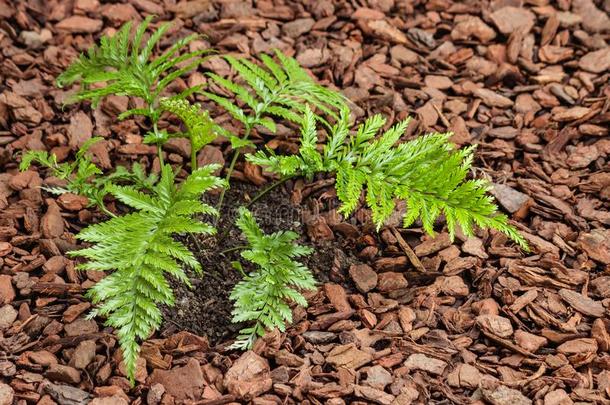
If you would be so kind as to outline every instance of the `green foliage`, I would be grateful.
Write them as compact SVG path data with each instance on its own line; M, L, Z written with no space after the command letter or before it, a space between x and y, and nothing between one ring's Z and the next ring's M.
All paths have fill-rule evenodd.
M158 129L157 124L164 109L159 107L159 99L164 90L176 79L199 65L202 61L202 56L211 51L203 50L181 53L199 35L193 34L176 41L158 57L152 58L155 47L170 27L169 23L162 24L146 40L144 37L153 17L149 15L136 29L132 38L132 23L128 22L112 37L105 36L101 38L99 46L93 46L68 67L57 79L58 86L62 87L79 81L81 85L80 89L68 102L90 100L95 104L108 95L122 95L142 98L145 104L145 108L134 108L123 112L118 116L121 120L134 115L141 115L149 118L153 127L146 136L144 141L157 145L159 160L163 164L161 148L171 135L166 132ZM186 98L200 90L200 86L195 86L169 98L173 102L181 101L188 104Z
M104 209L103 198L107 193L104 186L105 180L100 176L102 172L91 160L87 153L90 147L101 140L102 138L95 137L86 141L78 151L75 156L74 160L70 162L58 163L56 155L43 151L28 151L22 157L19 170L24 171L28 169L32 163L37 163L44 167L51 169L52 175L67 182L65 187L50 187L45 189L55 194L62 194L68 192L84 196L88 198L91 204L96 204Z
M208 111L202 111L198 104L194 105L190 104L187 100L179 98L164 98L160 100L160 107L164 110L169 112L175 115L182 120L186 128L186 133L174 134L173 136L189 138L191 145L191 165L193 169L197 168L196 156L198 151L208 144L213 141L222 130L209 116Z
M109 193L109 187L114 184L127 183L133 184L138 189L151 189L156 182L157 176L153 174L147 175L140 164L134 163L131 171L121 166L117 167L114 173L107 175L103 175L102 171L93 163L87 153L91 146L103 138L95 137L86 141L77 152L74 160L70 162L58 163L56 155L43 151L28 151L21 157L20 170L25 172L34 162L51 169L53 176L66 181L66 187L48 187L44 189L54 194L73 193L89 198L89 206L95 205L109 215L115 216L105 208L104 199Z
M147 338L161 323L159 304L173 305L174 297L166 276L170 276L189 285L189 280L184 271L183 265L201 273L201 266L186 246L171 236L178 233L195 233L212 234L216 231L211 225L192 219L195 214L216 214L216 210L200 201L201 194L207 190L221 186L224 182L211 174L219 167L212 165L195 170L178 188L175 183L175 176L170 166L166 165L162 169L160 180L149 193L144 193L132 187L112 185L109 191L120 201L136 210L132 214L113 218L106 222L87 227L77 235L78 239L91 243L90 247L72 252L71 255L88 259L78 267L83 270L114 271L91 288L87 294L96 307L91 316L101 315L107 318L106 324L116 330L129 378L133 381L136 363L139 352L138 340Z
M434 235L434 224L439 215L444 215L452 239L459 225L465 235L472 235L474 225L500 230L526 250L528 244L513 226L509 225L507 216L499 212L491 196L487 194L490 187L488 183L480 179L466 180L473 160L474 147L457 150L449 141L450 134L429 134L404 143L398 143L410 120L398 123L382 134L376 136L387 121L380 115L372 116L359 126L355 134L349 135L348 113L342 113L341 118L331 129L329 139L322 153L316 149L316 117L307 110L302 127L302 143L298 156L279 156L261 151L247 157L251 162L264 166L269 170L285 176L298 175L312 175L320 171L335 172L337 195L342 204L339 211L348 216L358 207L362 191L366 189L365 201L371 209L373 221L379 229L395 210L395 199L405 200L408 210L404 217L404 226L408 228L415 220L420 219L426 232Z
M242 207L236 224L247 238L249 248L241 253L243 258L254 264L258 267L235 286L229 298L235 302L233 313L233 322L253 322L253 325L241 330L237 340L231 347L241 349L250 349L256 338L263 335L266 330L277 328L281 331L285 331L285 325L293 320L289 303L293 302L306 307L308 303L298 290L315 290L315 281L310 271L295 259L309 255L312 249L293 243L299 236L292 231L283 231L265 235L257 224L251 212Z
M199 50L180 54L189 43L198 37L195 33L177 41L158 57L151 60L156 45L170 27L170 23L164 23L145 40L145 33L153 17L149 15L135 30L135 34L131 37L132 22L128 22L111 37L103 36L100 41L100 45L91 47L86 54L83 54L58 77L57 83L61 87L80 81L83 85L70 101L92 100L95 104L102 98L109 95L122 95L139 97L152 107L154 102L173 80L196 67L201 61L200 57L209 51ZM147 109L133 109L122 114L123 117L135 114L145 115L151 118L158 113L153 108Z
M336 110L344 104L344 97L338 93L316 83L298 63L295 59L291 58L276 50L277 63L269 56L264 54L260 56L263 66L258 65L246 59L239 59L229 56L224 57L244 81L243 85L209 72L208 76L218 84L234 94L244 105L248 109L249 113L230 99L210 92L205 92L206 96L213 100L229 112L234 118L243 123L248 134L250 129L256 125L261 125L273 132L277 129L271 116L279 117L297 123L301 122L302 114L305 110L305 101L329 116L336 118Z
M333 171L336 166L334 159L325 159L323 155L317 150L317 144L318 140L317 136L316 117L310 108L306 104L301 127L301 143L298 154L286 156L277 155L271 150L264 151L260 150L253 154L246 155L246 159L252 163L265 167L268 171L279 174L285 177L289 176L300 175L307 176L310 180L317 172ZM341 118L338 122L342 125L348 122L349 112L345 109L341 109ZM336 135L331 141L339 139L342 132L335 130ZM339 128L334 125L334 129Z
M94 144L102 140L100 137L93 137L85 142L77 152L73 162L58 163L56 156L45 151L34 150L28 151L22 156L19 168L21 172L28 170L32 163L37 163L52 170L54 176L60 179L66 180L70 180L76 184L84 183L90 177L101 172L91 161L87 153ZM78 178L71 179L72 174L78 176Z

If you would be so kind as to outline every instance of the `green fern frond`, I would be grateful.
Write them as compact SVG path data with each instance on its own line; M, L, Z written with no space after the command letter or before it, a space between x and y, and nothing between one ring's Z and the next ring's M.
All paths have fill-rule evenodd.
M66 186L61 188L48 188L47 190L55 194L62 194L68 192L80 195L88 198L90 205L98 205L102 210L106 211L103 201L106 194L105 185L109 180L101 176L102 172L91 160L87 153L90 147L102 139L98 137L93 137L85 142L77 152L73 161L69 162L58 163L56 156L45 151L29 151L23 154L20 165L20 170L24 171L28 169L32 163L37 163L51 170L52 175L67 182Z
M303 175L309 177L318 172L335 172L337 197L342 204L338 212L349 216L359 205L363 191L365 191L365 201L372 213L372 220L379 229L395 210L395 199L404 200L408 208L403 220L406 228L419 218L425 231L434 235L434 223L443 214L452 239L458 227L467 235L473 234L473 226L495 229L502 232L524 249L528 249L526 241L513 226L508 223L508 218L499 212L488 192L489 184L480 180L467 180L473 159L474 147L457 150L449 141L450 134L429 134L404 143L399 142L409 123L408 119L395 125L381 135L376 136L386 121L381 115L372 116L359 126L354 135L348 136L348 114L343 113L340 120L332 127L323 153L319 153L312 144L315 132L312 127L316 122L311 117L304 119L301 132L301 147L297 155L281 156L261 151L246 157L249 161L264 166L270 171L285 176ZM307 107L305 117L309 116Z
M144 41L144 35L152 20L153 16L149 16L137 26L134 37L130 39L132 28L132 22L125 23L112 37L105 36L101 38L99 46L93 46L68 67L57 79L57 84L61 87L80 81L82 86L69 102L89 100L96 104L103 97L114 94L139 97L146 101L151 107L154 101L173 80L196 67L201 61L201 57L210 51L201 50L179 54L187 45L199 36L191 35L177 41L157 58L151 60L153 52L160 40L170 27L169 23L162 24ZM138 114L145 115L156 121L154 108L132 110L122 114L123 118L129 115Z
M234 118L243 123L246 128L250 128L256 125L263 125L275 133L275 125L269 120L269 116L279 117L296 123L300 123L306 102L320 110L325 115L338 120L338 112L345 104L345 98L340 94L316 83L296 61L276 50L275 54L279 62L275 62L272 58L266 55L261 56L262 66L245 59L238 59L230 56L224 57L238 74L245 84L237 83L213 73L207 74L214 82L234 94L236 98L242 102L247 109L247 112L228 98L213 93L205 92L207 96L228 111Z
M312 249L294 244L299 235L293 232L278 232L268 235L263 233L250 211L242 207L239 211L237 225L247 238L249 248L241 253L243 258L257 265L257 269L248 275L234 287L229 298L235 302L233 313L233 322L254 322L254 325L242 329L232 348L243 349L250 349L257 337L262 336L268 330L276 328L283 332L292 319L292 314L289 303L293 302L303 306L308 305L299 290L315 290L315 281L310 271L295 259L309 255Z
M177 116L184 124L186 128L186 133L182 135L190 140L191 146L191 163L192 169L197 169L196 155L206 145L212 142L218 135L220 127L210 118L208 111L202 111L198 104L192 105L185 99L181 97L171 97L160 99L160 106L162 110L167 111Z
M140 163L134 162L130 170L122 166L117 166L114 172L106 175L103 181L107 183L118 184L124 183L133 184L136 189L141 190L151 190L158 181L158 175L154 173L146 174L145 169Z
M74 161L58 163L56 156L45 151L29 151L22 155L20 166L21 171L27 170L33 163L37 163L51 170L52 175L67 182L65 187L53 187L44 189L54 194L73 193L86 197L89 202L88 206L96 205L105 213L110 216L115 216L105 208L104 198L110 193L109 186L117 184L131 184L133 188L140 190L151 190L157 180L157 174L146 174L143 167L138 163L133 164L131 171L123 166L117 166L114 172L106 175L92 162L90 157L87 153L91 146L100 141L101 137L95 137L86 141L77 152Z
M148 194L127 186L110 185L108 190L121 202L135 209L133 213L85 228L76 237L90 243L90 247L71 252L71 255L88 259L78 267L84 270L114 271L95 285L86 293L96 306L95 314L106 317L106 324L116 330L129 378L133 381L139 349L138 340L146 339L161 324L160 304L173 305L174 296L166 278L166 274L188 283L182 264L201 272L200 264L183 244L174 240L171 235L178 233L195 232L210 234L215 231L213 227L193 219L193 214L201 212L216 214L215 209L202 203L199 199L202 193L212 188L223 186L223 181L211 174L218 166L207 166L194 171L180 186L176 186L172 168L167 165L162 168L160 179Z
M50 154L46 151L36 150L30 150L22 155L21 160L19 167L20 171L25 171L29 169L33 163L38 163L44 167L52 169L55 176L59 178L65 178L62 176L65 176L64 172L59 169L60 167L57 161L56 155Z

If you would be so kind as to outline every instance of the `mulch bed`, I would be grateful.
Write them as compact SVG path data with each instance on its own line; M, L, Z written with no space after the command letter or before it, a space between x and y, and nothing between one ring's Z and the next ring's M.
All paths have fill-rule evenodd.
M409 1L381 0L354 2L267 0L253 2L196 0L187 2L140 0L100 4L99 0L0 2L0 377L0 404L179 404L381 404L440 403L541 404L610 404L610 346L608 310L610 303L610 136L610 31L610 2L586 0ZM284 334L270 333L248 353L225 350L236 328L216 322L209 330L229 330L228 336L198 336L206 329L199 312L218 307L225 315L206 314L208 320L228 319L226 290L199 295L183 292L182 303L161 331L144 344L135 387L131 388L122 369L116 340L100 319L86 320L90 305L82 294L102 276L95 272L80 273L65 253L78 247L74 234L99 218L77 195L55 197L40 188L54 183L44 170L17 171L20 151L45 148L64 160L92 134L106 138L92 149L97 164L107 170L136 160L156 168L154 148L141 142L146 122L137 119L116 123L115 118L131 101L123 97L110 97L95 108L87 104L61 107L70 90L55 88L54 78L98 37L149 13L174 22L174 37L195 31L207 35L198 45L251 56L277 48L294 56L322 82L340 88L352 101L358 118L379 111L393 120L414 116L407 137L427 131L454 131L453 140L458 145L478 144L475 176L489 178L495 185L493 194L533 247L531 253L521 252L498 233L483 232L451 242L439 222L437 238L427 237L420 228L400 229L398 222L376 234L365 208L346 221L337 216L334 189L328 179L289 182L256 211L273 217L278 204L294 204L284 212L317 251L311 265L321 282L320 290L308 296L310 307L294 309L294 325ZM284 152L295 149L296 132L281 125L275 138L260 132L254 140ZM230 76L229 66L215 57L184 79L186 86L204 82L207 70ZM270 181L259 168L241 162L233 183L262 185ZM202 151L199 162L223 162L232 155L228 142L220 141ZM178 165L188 162L189 143L174 139L166 147L167 160ZM205 102L219 122L238 128L226 114ZM228 270L231 257L201 260L224 261ZM199 283L217 283L212 276ZM219 264L216 277L224 277ZM267 229L277 230L272 220Z

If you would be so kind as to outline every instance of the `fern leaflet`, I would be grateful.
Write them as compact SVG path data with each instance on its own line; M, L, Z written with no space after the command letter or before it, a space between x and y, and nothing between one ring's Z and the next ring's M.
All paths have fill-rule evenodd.
M177 41L160 56L151 60L154 48L170 27L169 23L161 24L157 30L151 34L148 40L144 40L145 33L152 20L153 16L149 16L135 29L135 35L130 40L132 23L126 23L111 37L103 36L100 41L100 45L91 47L86 54L83 54L58 77L57 82L60 88L80 80L83 85L70 101L92 100L95 104L105 96L114 94L140 97L151 105L168 85L176 78L196 67L201 61L200 57L210 51L200 50L179 54L188 44L198 37L195 33ZM136 111L140 114L150 116L154 111L144 109Z
M261 54L262 67L246 59L239 59L229 56L224 57L245 83L240 84L213 73L208 73L209 77L219 85L234 94L237 99L241 101L246 109L239 106L230 99L220 95L208 92L203 93L229 112L233 117L244 125L246 140L253 126L260 125L274 133L276 129L275 122L269 117L278 117L297 123L301 122L302 114L305 110L304 102L308 102L327 115L336 118L336 111L344 104L344 97L339 93L317 84L295 60L276 50L275 54L279 62L274 61L269 55Z
M160 96L174 80L197 67L202 62L202 56L210 52L209 50L197 50L179 54L187 45L197 38L198 34L193 34L178 40L159 56L152 59L154 49L170 27L169 23L162 24L145 40L145 33L152 20L153 16L149 16L135 28L135 34L131 40L132 23L128 22L112 37L102 36L99 46L92 46L86 54L82 54L57 79L58 86L63 87L79 81L82 85L77 92L68 102L76 102L89 99L95 104L108 95L123 95L141 98L145 104L145 108L134 108L119 114L119 120L134 115L142 115L148 117L152 124L152 129L146 138L147 142L156 144L161 165L163 164L162 146L170 136L166 132L159 130L157 124L163 110L158 106ZM174 99L185 99L201 87L196 86L172 97Z

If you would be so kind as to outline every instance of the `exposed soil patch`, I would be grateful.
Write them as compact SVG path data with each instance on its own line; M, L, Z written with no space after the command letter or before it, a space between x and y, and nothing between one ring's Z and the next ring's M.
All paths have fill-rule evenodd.
M249 200L262 190L252 184L235 181L227 191L217 226L218 235L207 237L195 236L179 237L195 254L202 266L204 274L199 276L190 272L192 288L172 280L176 302L175 306L163 309L165 323L162 329L162 334L167 335L179 330L187 330L207 337L212 345L232 338L243 325L231 323L233 303L229 298L232 287L242 279L239 272L233 268L232 262L239 261L247 273L255 268L240 256L241 247L246 243L235 223L238 207L247 205ZM297 243L312 245L306 236L304 229L302 207L290 204L290 196L285 186L280 186L270 191L249 207L261 227L267 234L281 230L291 230L301 235ZM328 281L328 270L332 265L336 248L329 245L316 244L313 253L303 261L313 272L317 280L321 282ZM205 194L206 203L216 206L218 199L218 194ZM211 223L216 219L210 218Z

